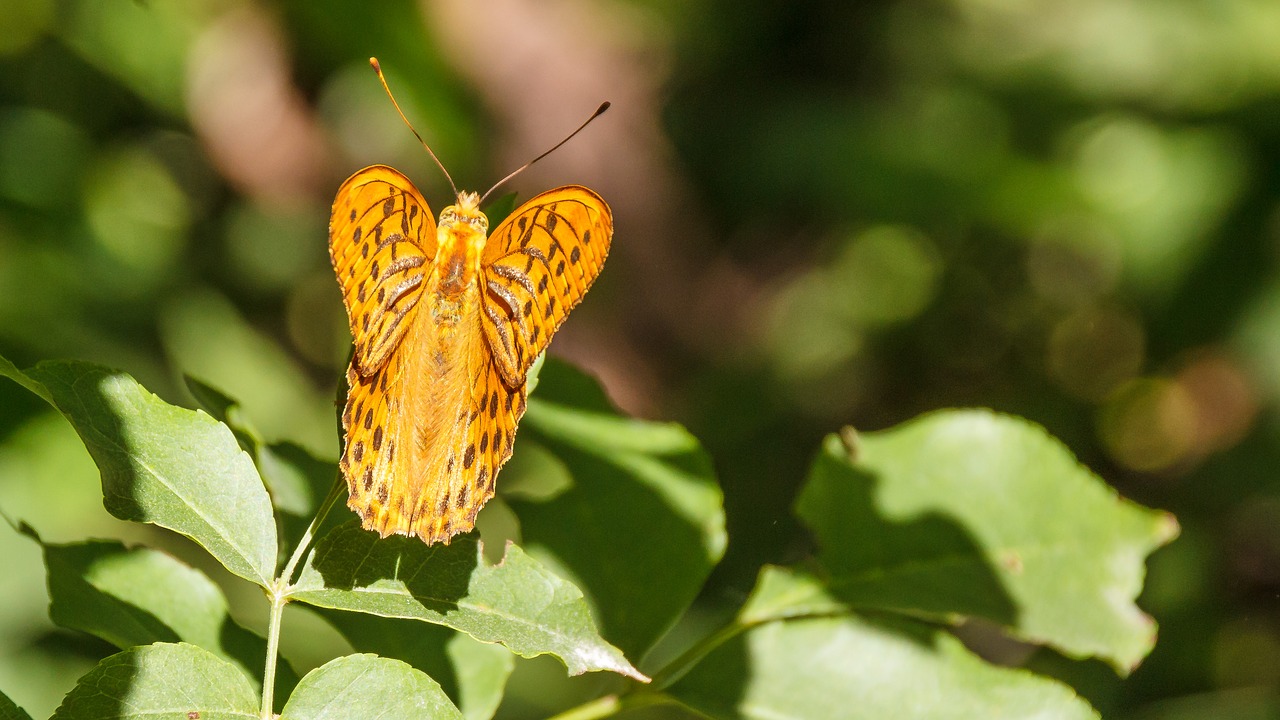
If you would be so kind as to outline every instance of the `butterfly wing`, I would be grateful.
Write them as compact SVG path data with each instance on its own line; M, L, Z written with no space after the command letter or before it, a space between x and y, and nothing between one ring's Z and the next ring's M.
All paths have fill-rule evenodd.
M570 312L581 300L598 275L610 248L613 227L610 207L592 190L580 186L566 186L537 195L516 210L494 230L486 243L482 259L481 284L483 303L481 322L497 368L509 387L523 387L528 369Z
M436 252L435 222L425 200L409 180L399 172L387 166L371 166L352 175L340 188L334 202L330 225L330 256L341 287L355 344L355 360L361 376L371 375L384 364L411 324Z
M330 226L330 256L340 284L356 348L347 375L349 390L342 421L347 441L340 464L350 489L349 505L361 516L367 526L388 512L397 450L394 429L389 423L396 416L403 362L394 352L413 322L436 251L435 222L424 199L409 180L397 171L385 166L371 166L352 175L340 188L333 204Z
M472 529L478 512L494 494L496 474L511 455L516 425L526 409L526 395L524 383L511 387L504 380L484 339L477 337L467 362L467 392L452 428L446 431L448 439L441 443L442 451L427 460L430 469L424 474L426 481L410 513L408 533L419 536L429 544L440 541L448 542L452 536Z

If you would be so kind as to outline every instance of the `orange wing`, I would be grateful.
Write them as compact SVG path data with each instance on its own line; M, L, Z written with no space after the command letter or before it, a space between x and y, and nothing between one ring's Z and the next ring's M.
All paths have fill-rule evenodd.
M424 199L408 179L396 170L385 166L371 166L352 175L340 188L333 204L330 226L330 256L340 284L356 347L347 375L349 390L342 423L347 439L340 465L350 488L350 506L366 520L381 508L388 508L397 448L389 423L401 401L397 396L403 361L394 352L412 325L436 251L435 222Z
M523 387L528 369L570 312L581 300L598 275L609 251L613 227L610 208L596 192L581 186L566 186L540 194L517 209L492 233L485 246L482 260L483 328L495 362L508 387Z
M411 324L436 252L436 224L425 200L409 180L399 172L387 166L370 166L352 175L339 189L333 205L330 226L330 256L341 287L355 344L354 364L361 376L369 376L382 367Z

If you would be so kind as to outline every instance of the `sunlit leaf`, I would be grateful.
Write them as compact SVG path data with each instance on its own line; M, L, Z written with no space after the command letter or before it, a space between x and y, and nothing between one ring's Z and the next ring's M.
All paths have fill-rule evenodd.
M834 597L821 602L811 594L817 585L807 578L767 567L761 582L729 637L667 689L672 696L716 720L777 720L781 718L847 720L891 718L898 720L1023 720L1093 720L1099 716L1066 685L1023 671L993 666L976 657L949 633L916 621L815 612L815 605L838 606ZM786 596L805 598L803 605L788 609ZM766 615L791 619L765 620Z
M201 647L238 666L256 685L262 677L267 644L263 638L240 626L230 617L227 602L220 588L201 572L164 553L144 547L128 548L115 541L91 541L64 545L42 544L48 575L51 619L59 626L92 634L122 649L159 642L187 642ZM285 697L299 679L283 659L277 669L276 694Z
M434 720L462 720L462 715L433 679L403 662L365 654L338 658L307 674L287 702L280 716L280 720L380 720L388 718L430 718Z
M499 642L517 654L528 657L549 653L563 660L572 675L594 670L609 670L643 680L619 650L599 637L580 591L530 558L518 546L509 546L501 563L487 565L474 534L461 536L448 545L427 546L418 539L395 535L384 540L354 523L338 527L319 542L290 595L295 599L322 607L426 621L451 627L484 642Z
M890 430L861 436L852 451L834 435L826 440L796 507L801 517L815 531L833 595L854 608L893 610L945 619L976 615L1003 625L1020 638L1052 645L1070 656L1101 656L1123 673L1135 667L1155 643L1155 623L1133 603L1142 586L1145 556L1177 535L1177 525L1171 515L1146 509L1124 499L1080 464L1061 443L1030 422L982 411L947 411L930 415Z
M268 496L249 456L241 450L228 428L205 414L169 405L124 373L81 362L44 362L22 374L9 363L0 366L0 372L41 395L67 418L78 433L101 472L104 506L117 518L157 524L187 536L201 544L234 574L266 586L273 575L276 552L276 531Z
M276 511L282 555L287 555L298 543L322 502L339 477L336 463L318 458L308 449L289 441L267 442L252 423L236 399L209 384L190 376L185 376L186 385L199 404L216 419L229 427L242 447L251 457L268 490L272 504ZM353 517L345 507L334 507L321 527L322 534Z
M67 695L53 716L54 720L228 720L234 719L255 720L259 718L258 699L247 679L235 666L194 645L162 643L131 649L106 658L80 680Z

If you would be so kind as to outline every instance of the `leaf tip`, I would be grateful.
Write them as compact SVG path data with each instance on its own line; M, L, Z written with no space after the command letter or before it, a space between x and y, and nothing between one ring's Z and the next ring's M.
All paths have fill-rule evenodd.
M1156 527L1155 534L1159 545L1164 545L1176 539L1180 534L1181 528L1176 516L1166 511L1161 511L1156 521Z
M852 426L845 426L839 430L839 439L851 463L857 463L860 452L861 442L858 431Z

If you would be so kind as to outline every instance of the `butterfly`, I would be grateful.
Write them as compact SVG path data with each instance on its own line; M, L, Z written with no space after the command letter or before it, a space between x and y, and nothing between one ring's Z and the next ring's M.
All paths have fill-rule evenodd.
M461 191L436 221L421 193L405 175L383 164L358 170L342 184L333 203L329 232L330 257L341 289L355 346L346 375L349 389L342 420L346 441L339 465L349 488L348 506L360 516L363 526L385 537L392 534L416 535L429 545L473 529L477 512L493 496L498 472L511 455L517 425L526 408L526 376L532 364L598 276L610 248L613 228L611 209L596 192L573 184L539 194L512 212L490 234L479 194Z

